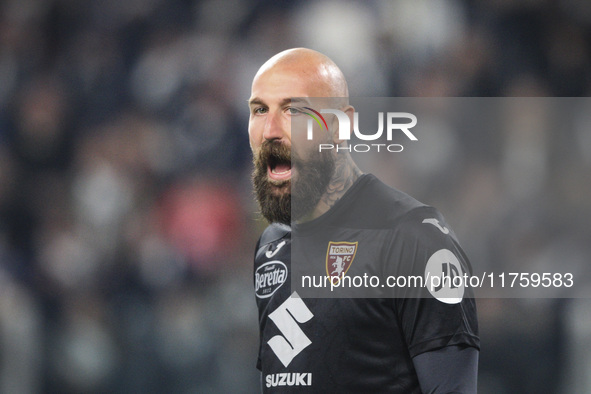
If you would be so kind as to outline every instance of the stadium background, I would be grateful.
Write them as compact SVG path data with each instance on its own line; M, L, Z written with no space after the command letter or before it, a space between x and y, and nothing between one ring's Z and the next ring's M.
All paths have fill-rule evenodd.
M574 0L511 1L377 0L364 1L148 0L1 0L0 5L0 393L147 393L256 392L259 387L255 361L258 338L251 277L253 247L265 224L258 219L251 191L246 102L254 73L266 58L288 47L307 46L327 53L340 65L349 79L352 96L588 96L591 91L591 3ZM462 152L461 163L452 154L435 156L435 162L418 162L416 168L391 169L398 187L444 211L472 260L521 267L537 262L588 264L591 253L588 232L591 209L591 134L586 126L575 132L544 128L526 133L496 133L483 127L446 140L447 153ZM586 299L500 300L479 300L482 348L479 384L481 393L557 393L590 392L591 303Z

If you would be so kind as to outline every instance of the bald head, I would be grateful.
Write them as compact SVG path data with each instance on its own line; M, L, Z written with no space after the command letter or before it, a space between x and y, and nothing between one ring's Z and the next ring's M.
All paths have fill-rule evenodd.
M253 86L258 79L271 73L275 73L279 72L292 74L298 78L304 79L317 88L308 96L313 97L348 97L348 88L346 80L343 74L337 65L327 56L319 52L305 48L294 48L276 54L263 64L258 71L253 81Z

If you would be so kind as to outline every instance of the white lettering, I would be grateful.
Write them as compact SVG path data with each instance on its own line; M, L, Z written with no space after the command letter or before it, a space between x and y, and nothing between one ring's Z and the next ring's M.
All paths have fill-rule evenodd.
M286 271L280 268L277 268L272 271L260 274L257 272L255 275L255 291L257 291L261 288L272 286L283 283L285 281Z
M364 152L368 152L371 148L369 145L365 144L357 144L353 146L355 152L359 152L363 153ZM360 148L364 147L363 148L363 149Z
M402 152L404 148L401 144L388 144L390 145L382 144L353 144L345 146L336 145L330 144L319 144L319 152L330 150L335 150L338 152L342 151L362 153L373 151L380 152L384 146L388 152L397 153Z
M371 140L375 140L379 138L382 134L383 130L383 112L379 112L378 115L378 130L375 134L371 135L366 135L362 134L359 130L358 123L358 114L356 111L354 114L354 132L357 137L361 140L367 141Z
M355 252L355 246L333 246L335 245L331 246L330 254L338 255L345 254L351 254Z
M337 117L339 125L339 140L350 140L351 136L351 130L349 117L343 111L330 109L322 109L319 113L324 113L333 114ZM307 135L310 136L310 134Z
M300 373L288 372L286 373L269 374L265 376L265 384L267 388L273 387L286 386L312 386L312 373Z
M307 385L305 379L307 374L298 374L296 385L306 386Z
M387 146L387 150L390 152L395 152L395 153L404 151L403 150L403 146L399 144L392 144ZM399 147L399 150L392 150L391 147Z
M320 113L334 114L337 118L339 126L339 140L351 140L351 129L358 138L364 141L373 141L378 139L383 135L384 115L383 111L378 113L378 130L373 134L363 134L359 129L358 121L359 115L356 111L353 115L353 128L351 128L351 123L349 118L345 112L339 110L329 109L321 109ZM414 114L405 112L387 112L387 140L392 141L393 130L401 130L410 140L415 141L417 140L416 136L409 130L417 125L417 119ZM313 123L311 119L308 119L307 126L307 140L313 140ZM411 121L407 123L395 123L393 119L401 119L401 117ZM329 144L325 144L327 149L333 149L334 147L328 148Z
M394 112L392 113L388 112L387 140L392 140L392 131L398 129L404 132L407 137L415 142L418 139L408 130L415 126L417 122L417 118L414 114L401 112ZM391 121L395 118L407 118L412 121L409 123L398 124Z

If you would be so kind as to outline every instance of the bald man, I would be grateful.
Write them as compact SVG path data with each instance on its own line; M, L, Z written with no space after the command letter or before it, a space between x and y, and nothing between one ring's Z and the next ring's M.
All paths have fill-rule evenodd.
M384 184L371 174L363 174L345 149L318 152L318 143L329 143L345 148L348 141L340 140L336 118L327 116L327 130L314 130L314 140L304 139L300 133L292 134L292 123L301 117L304 108L311 109L320 102L346 114L353 124L354 108L349 105L347 81L338 66L325 55L309 49L297 48L279 53L264 63L254 77L250 100L249 138L254 160L253 181L256 195L262 214L270 224L257 243L254 268L255 295L259 311L260 343L257 367L262 372L262 392L455 393L474 393L476 389L479 343L475 303L472 298L447 299L435 296L380 298L301 298L291 288L292 264L303 264L304 260L292 260L292 235L304 244L306 261L330 263L342 273L345 259L349 261L347 275L378 271L394 274L424 274L427 263L442 263L459 272L471 272L470 264L449 227L439 212ZM347 253L331 255L334 245L346 246Z

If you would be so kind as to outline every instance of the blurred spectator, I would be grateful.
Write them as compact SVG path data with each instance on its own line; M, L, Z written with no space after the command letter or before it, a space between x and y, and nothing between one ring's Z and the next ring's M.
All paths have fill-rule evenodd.
M251 284L252 251L260 228L251 194L246 101L254 73L263 60L285 48L308 45L333 57L349 77L351 96L564 96L585 97L591 90L591 6L575 0L527 2L454 0L388 1L150 0L116 1L4 0L0 6L0 393L256 392L260 381L255 367L258 336ZM448 124L427 120L434 131L408 160L398 157L373 163L393 185L439 207L458 231L471 260L485 267L551 266L558 259L583 278L588 276L589 244L584 235L591 212L591 139L588 105L581 99L564 104L578 109L565 127L552 123L553 110L540 101L523 101L507 110L505 132L468 119ZM565 382L579 392L591 390L582 349L591 341L583 301L533 300L479 300L483 341L480 392L564 392L556 382Z

